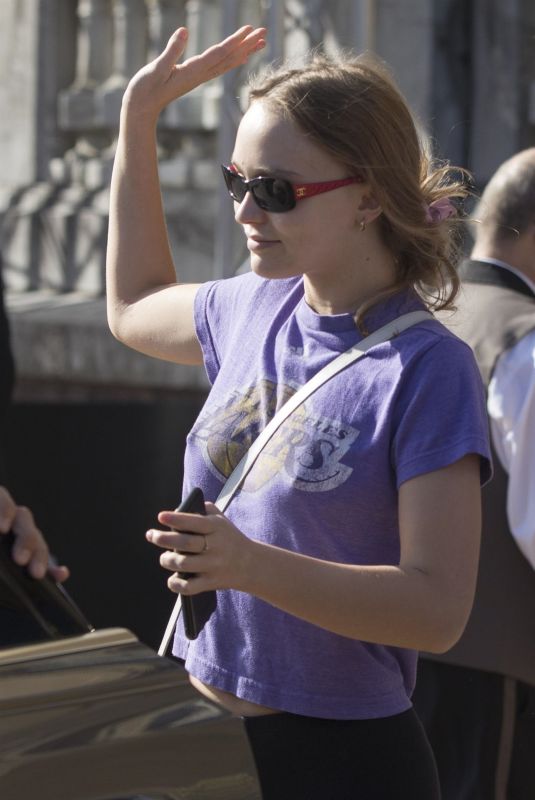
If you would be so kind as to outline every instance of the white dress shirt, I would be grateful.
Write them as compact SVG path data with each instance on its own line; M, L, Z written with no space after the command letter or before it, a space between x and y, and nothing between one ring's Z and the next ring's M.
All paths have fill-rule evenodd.
M510 529L520 549L535 570L535 330L524 337L512 348L501 355L497 362L489 387L487 408L490 418L491 435L498 458L509 476L507 503L507 513ZM495 264L516 274L535 292L535 285L521 273L503 262L489 259L477 259Z

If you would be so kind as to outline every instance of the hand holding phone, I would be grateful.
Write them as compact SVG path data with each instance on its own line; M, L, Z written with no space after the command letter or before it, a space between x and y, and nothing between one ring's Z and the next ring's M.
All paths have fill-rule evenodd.
M186 637L191 640L196 638L217 606L217 593L212 590L192 596L186 595L181 596L184 625ZM175 511L196 514L206 515L203 491L199 488L194 488L185 500L184 499ZM193 577L195 573L179 573L181 578L188 578Z

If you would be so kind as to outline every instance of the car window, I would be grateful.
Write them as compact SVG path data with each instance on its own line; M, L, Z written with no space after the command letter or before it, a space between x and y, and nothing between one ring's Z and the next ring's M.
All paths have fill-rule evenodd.
M11 647L45 640L48 638L42 629L26 611L22 606L18 606L13 597L8 595L5 591L5 587L0 584L0 647Z
M76 635L94 630L91 625L65 590L48 577L39 581L32 578L25 569L15 564L11 558L12 535L1 535L0 540L0 647L13 646Z

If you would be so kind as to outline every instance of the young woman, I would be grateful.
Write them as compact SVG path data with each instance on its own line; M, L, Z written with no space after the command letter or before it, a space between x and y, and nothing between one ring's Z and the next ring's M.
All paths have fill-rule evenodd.
M209 501L206 517L162 511L159 524L191 533L152 530L146 537L160 548L171 590L187 595L218 589L218 607L194 643L177 631L174 648L200 692L245 718L265 798L406 798L432 800L439 796L433 758L411 705L417 650L444 651L459 638L471 606L476 576L480 526L480 483L489 473L487 433L479 374L469 349L431 318L374 347L361 360L329 381L289 417L264 451L224 515ZM108 271L109 322L115 337L144 353L185 364L204 363L213 388L187 442L185 492L197 484L213 502L233 468L284 400L334 357L401 314L427 307L449 307L458 286L451 259L452 197L464 193L446 168L435 172L427 162L406 104L382 69L360 58L335 63L318 57L302 68L277 70L255 84L224 176L251 255L251 274L197 286L177 283L166 234L158 181L155 135L157 117L168 102L240 63L264 45L265 30L245 27L218 45L177 66L188 32L178 29L162 55L135 76L125 94L111 196ZM179 571L197 574L187 581Z

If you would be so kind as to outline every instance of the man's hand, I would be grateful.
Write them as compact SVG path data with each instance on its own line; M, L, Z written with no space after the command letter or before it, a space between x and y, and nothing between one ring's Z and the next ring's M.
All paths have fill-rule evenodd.
M51 564L49 550L41 531L37 528L31 510L25 507L17 505L8 491L0 485L0 534L5 534L12 531L15 536L15 542L12 553L13 559L19 566L26 566L30 575L37 579L44 577L47 571L55 581L64 582L69 576L69 569L64 566L58 566Z

